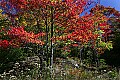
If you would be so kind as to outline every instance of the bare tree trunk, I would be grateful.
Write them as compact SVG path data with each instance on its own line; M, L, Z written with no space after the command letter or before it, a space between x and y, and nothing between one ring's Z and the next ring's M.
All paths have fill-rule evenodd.
M51 50L50 58L51 56L50 63L51 68L53 65L53 43L52 39L53 35L53 25L54 27L53 23L53 19L54 11L52 6L51 9L51 48L50 52Z
M49 29L48 24L47 20L48 22L47 16L47 12L45 15L46 18L45 19L46 33L46 43L45 48L46 46L46 53L45 51L46 55L47 66L49 66L49 57L48 44L48 35ZM47 4L46 6L46 11L47 9Z

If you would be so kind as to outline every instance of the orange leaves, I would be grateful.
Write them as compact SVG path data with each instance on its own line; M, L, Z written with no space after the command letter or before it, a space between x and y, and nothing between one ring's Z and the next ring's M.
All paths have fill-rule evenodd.
M77 44L72 44L72 46L76 47L80 46Z
M24 30L24 27L11 27L9 28L11 29L7 30L6 31L7 34L6 35L11 39L8 41L10 46L14 47L18 47L23 44L29 43L33 43L37 44L42 45L45 43L43 42L39 39L40 36L44 36L46 34L42 33L35 34L32 32L29 33ZM7 42L5 43L6 45L5 48L7 46ZM4 42L4 41L3 40L3 42ZM0 44L0 46L1 46L1 45Z
M91 40L95 40L98 36L98 35L93 33L92 30L84 28L83 29L79 28L74 30L73 31L73 32L65 35L63 36L58 37L57 39L59 40L63 40L64 41L69 40L79 42L85 43Z
M73 41L85 43L90 41L92 40L96 40L98 34L94 34L95 31L98 30L99 27L104 28L104 27L108 27L107 22L108 18L102 14L105 12L101 10L105 8L104 7L96 6L96 7L92 9L90 14L86 14L81 17L82 16L78 16L83 12L85 6L86 6L87 1L85 0L48 0L17 0L19 1L13 0L9 0L9 3L22 12L24 13L19 15L20 18L23 14L27 14L25 18L27 22L28 20L29 22L29 16L32 23L32 20L35 20L37 23L34 25L38 25L43 27L47 26L46 29L49 25L49 28L51 28L51 25L57 26L58 27L54 29L54 31L59 34L55 36L53 34L53 38L49 38L52 39L62 40L64 41L71 40ZM35 34L31 32L31 33L26 32L22 27L19 28L15 28L11 27L11 30L8 31L8 34L11 39L14 39L23 41L25 43L29 42L30 43L36 43L42 45L43 43L39 38L40 36L44 36L46 34L42 33ZM49 31L47 36L48 36L51 34ZM52 18L51 16L52 14ZM38 23L37 21L38 19ZM45 31L44 29L43 31ZM31 15L33 16L30 16ZM34 18L36 19L33 19ZM40 20L42 21L39 21Z
M103 29L107 29L109 28L109 24L108 26L107 22L109 18L108 18L104 15L101 13L99 12L103 12L98 10L100 9L96 7L96 9L94 9L99 11L93 12L95 13L86 14L81 17L74 17L77 13L74 8L70 8L71 11L69 15L70 16L66 22L67 23L64 31L62 31L66 33L62 33L65 35L63 36L61 36L57 39L62 40L70 40L78 42L86 43L90 41L93 41L94 42L100 34L99 33L95 34L95 32L99 29L97 28ZM76 7L76 5L73 6ZM68 11L69 13L69 10Z

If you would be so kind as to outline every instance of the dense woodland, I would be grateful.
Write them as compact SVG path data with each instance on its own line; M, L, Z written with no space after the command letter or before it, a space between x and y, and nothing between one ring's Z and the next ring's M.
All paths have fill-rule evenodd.
M95 1L89 0L0 0L0 80L120 80L120 68L119 70L120 62L120 51L119 53L120 45L120 12L110 7L106 7L99 4L100 0Z

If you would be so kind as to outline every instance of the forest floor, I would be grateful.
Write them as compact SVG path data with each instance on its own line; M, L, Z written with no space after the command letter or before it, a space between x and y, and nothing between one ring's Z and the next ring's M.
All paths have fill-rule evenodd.
M60 58L56 58L52 68L50 67L43 67L42 71L38 70L40 69L40 65L39 58L38 56L35 56L31 57L27 57L25 61L22 61L16 62L11 70L7 71L6 71L2 74L0 74L0 80L118 80L120 79L119 76L117 68L109 66L101 62L99 65L100 66L92 65L87 63L81 64L80 60L78 59L80 58L65 58L67 59Z

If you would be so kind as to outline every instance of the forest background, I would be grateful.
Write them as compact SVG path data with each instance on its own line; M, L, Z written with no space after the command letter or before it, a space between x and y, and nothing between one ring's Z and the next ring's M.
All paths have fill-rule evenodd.
M39 0L0 0L0 8L1 6L0 13L0 52L0 75L1 79L16 79L16 80L20 79L24 80L25 79L31 79L35 78L35 80L57 80L61 79L66 80L71 78L71 80L76 79L90 79L94 80L99 79L103 80L106 79L110 79L114 80L119 79L120 70L119 69L119 51L120 41L119 43L120 38L119 34L120 30L119 28L120 24L120 15L119 8L118 4L119 0L113 1L112 6L116 4L115 8L110 7L106 7L100 4L108 5L108 3L112 3L109 1L107 2L100 0L95 1L93 0Z

